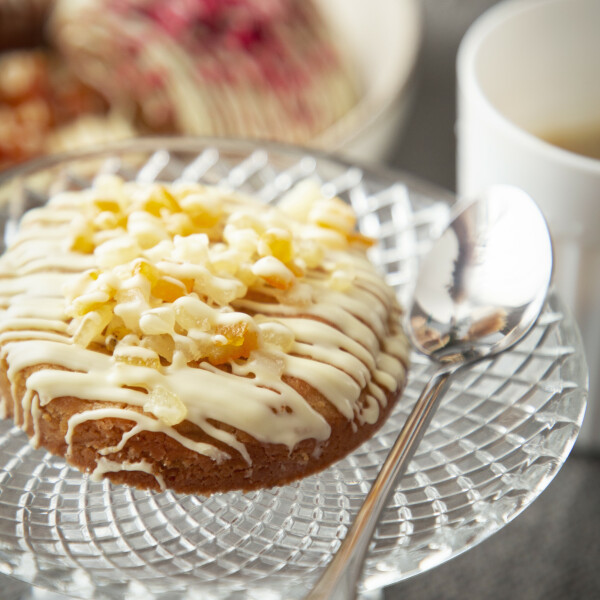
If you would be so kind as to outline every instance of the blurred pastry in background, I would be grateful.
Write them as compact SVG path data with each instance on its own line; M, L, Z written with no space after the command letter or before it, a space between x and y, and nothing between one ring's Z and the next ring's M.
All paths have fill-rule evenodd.
M204 135L247 136L301 143L307 141L330 126L350 109L357 101L357 86L327 26L313 3L308 0L58 0L51 21L51 40L81 79L105 95L110 104L132 115L136 126L142 131Z
M46 153L72 149L87 144L134 135L134 130L124 119L109 115L107 102L96 92L76 78L59 58L50 52L41 49L6 52L0 56L0 170ZM94 124L93 130L85 123Z
M0 79L0 170L47 153L67 150L135 135L135 130L128 120L111 109L105 97L81 81L72 71L64 60L49 46L45 37L44 27L53 5L52 0L0 0Z

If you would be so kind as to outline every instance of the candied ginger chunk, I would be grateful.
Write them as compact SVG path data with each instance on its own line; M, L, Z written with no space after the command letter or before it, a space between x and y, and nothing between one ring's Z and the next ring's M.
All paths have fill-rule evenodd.
M198 329L207 331L211 328L214 317L214 310L205 303L196 297L185 296L177 299L173 304L175 312L175 320L179 326L188 331L194 329Z
M67 308L67 315L74 317L80 317L103 306L111 300L111 296L104 291L97 289L84 294L75 298Z
M92 223L85 219L83 215L80 215L74 219L71 226L71 233L68 242L68 249L77 252L88 254L93 253L95 248L94 237L94 228Z
M79 296L83 295L97 280L99 275L99 271L95 269L89 269L71 278L68 283L64 286L63 291L66 300L69 304Z
M73 336L73 342L78 345L86 348L95 338L101 334L110 322L112 318L112 306L105 305L84 315L82 319L77 324L77 328Z
M272 256L265 256L257 261L252 268L253 273L264 280L268 284L278 289L285 290L289 289L293 284L295 280L294 273L282 262L278 259Z
M324 199L314 205L309 214L309 221L322 227L329 228L347 233L351 232L354 228L356 224L356 218L351 207L338 197Z
M160 277L160 272L153 264L143 259L134 261L133 272L134 276L135 275L139 274L149 281L151 285L155 285Z
M94 198L92 202L95 208L102 212L107 211L114 213L120 212L121 208L119 201L117 199L100 196L95 198Z
M261 235L259 249L260 254L264 256L271 255L278 259L283 263L287 263L291 261L293 257L292 242L292 237L290 232L281 228L270 228Z
M171 303L188 293L188 289L185 284L185 283L177 279L167 276L163 276L158 279L152 287L152 293L155 297L167 302Z
M213 347L209 349L208 359L211 364L216 365L240 358L248 358L251 352L258 347L258 332L251 322L242 319L242 321L231 323L218 323L215 328L213 340L215 343Z
M259 323L259 329L263 342L268 345L275 346L284 352L290 351L295 341L295 337L293 332L290 328L283 324L275 321L264 321Z
M149 392L148 399L144 404L144 410L151 413L161 421L169 426L173 426L182 422L187 416L187 408L178 395L164 387L160 386L155 386Z
M154 351L160 357L171 363L172 362L175 349L175 344L172 335L166 334L155 335L150 333L149 335L145 335L141 341L141 345Z
M215 226L219 221L223 213L219 197L206 192L204 193L190 193L182 197L179 201L181 208L189 215L196 226L203 228L210 228Z
M175 323L175 311L171 306L167 305L146 311L140 316L140 328L143 334L150 335L154 335L167 334L173 332Z
M114 348L113 355L116 362L127 365L157 369L160 367L160 361L158 355L151 349L139 346L127 344L123 341Z
M97 247L94 252L99 268L108 269L128 262L140 256L142 250L136 240L128 236L119 236L108 240Z
M142 209L152 215L158 217L162 216L163 211L174 212L180 212L181 208L176 199L165 186L160 185L156 185L142 204Z
M307 222L310 211L315 204L323 198L318 182L313 179L307 179L298 183L285 194L278 203L278 207L286 214L301 222Z
M91 231L87 232L81 232L74 235L70 243L70 249L76 252L79 252L85 254L91 254L94 252L95 246L93 239L93 235Z
M369 248L375 245L376 241L374 238L365 235L357 231L353 231L347 234L347 238L350 244L360 246L365 248Z
M166 229L171 236L188 236L194 234L196 231L196 227L189 215L181 212L167 215L164 218Z
M134 211L128 215L126 225L128 233L135 238L141 248L148 249L153 247L162 241L168 239L168 235L163 222L158 218L144 211Z
M188 236L182 236L176 235L174 241L173 258L178 261L189 262L195 264L204 264L208 262L209 258L208 248L209 246L209 240L207 234L193 234Z

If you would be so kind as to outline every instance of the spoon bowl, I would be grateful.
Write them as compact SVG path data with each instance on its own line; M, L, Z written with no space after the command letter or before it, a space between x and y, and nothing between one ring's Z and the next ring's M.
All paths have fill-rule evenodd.
M441 363L465 363L494 355L510 348L526 334L536 321L546 298L553 268L552 244L547 225L538 207L526 193L513 186L499 185L492 188L478 201L458 205L449 225L423 261L417 280L407 328L416 349Z
M545 303L552 276L553 266L552 242L545 219L534 201L518 188L503 185L491 187L484 196L470 203L458 203L448 226L422 262L407 323L407 330L417 350L431 358L439 367L421 393L342 544L306 600L348 600L356 597L357 585L366 553L380 514L396 484L405 471L440 401L448 387L453 374L480 361L493 358L512 347L525 337L537 320Z

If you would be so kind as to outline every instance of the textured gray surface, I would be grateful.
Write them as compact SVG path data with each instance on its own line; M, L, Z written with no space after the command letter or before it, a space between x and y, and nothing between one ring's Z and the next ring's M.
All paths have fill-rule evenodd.
M385 590L385 600L462 600L469 598L492 600L533 600L592 599L600 597L600 575L597 568L600 563L600 520L597 513L600 502L600 459L576 454L571 456L555 479L540 497L522 514L502 530L475 548L431 571Z

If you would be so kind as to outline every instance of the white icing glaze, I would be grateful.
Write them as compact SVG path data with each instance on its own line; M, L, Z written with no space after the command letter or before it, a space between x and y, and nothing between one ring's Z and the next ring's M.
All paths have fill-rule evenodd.
M90 477L93 481L101 481L104 475L109 472L128 471L138 471L147 473L154 476L161 490L166 490L166 485L164 479L160 474L155 473L151 464L146 461L140 461L133 463L125 461L121 462L113 461L104 457L100 457L97 462L95 469L91 472Z
M297 196L285 213L259 206L238 196L201 186L189 186L178 200L183 209L171 210L174 196L165 187L110 181L90 190L59 194L44 208L28 213L13 247L0 260L0 345L13 395L16 399L23 372L27 374L21 403L25 427L33 426L33 443L39 442L39 421L45 407L55 399L69 397L90 401L90 408L71 415L65 439L70 452L78 427L99 419L118 418L132 423L117 445L101 448L93 478L121 469L154 474L162 488L165 484L149 462L121 463L114 458L139 432L162 432L186 448L220 463L231 455L211 443L197 443L176 431L175 424L186 419L251 463L249 450L235 435L214 425L220 422L250 435L261 443L282 444L291 450L305 439L327 440L332 429L327 421L292 385L293 377L308 383L355 427L377 422L389 396L403 385L408 354L408 343L394 319L400 314L393 295L360 252L347 241L354 221L341 201L300 209ZM188 231L193 218L204 223L197 233ZM314 190L306 196L313 203L320 201ZM289 211L302 215L305 222L293 219ZM127 213L128 202L139 203Z

